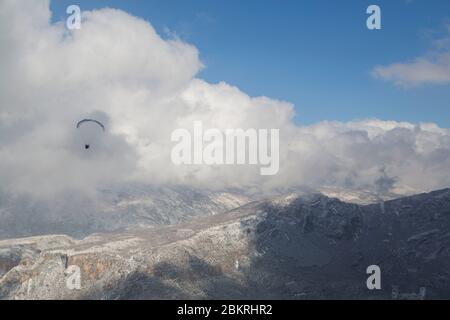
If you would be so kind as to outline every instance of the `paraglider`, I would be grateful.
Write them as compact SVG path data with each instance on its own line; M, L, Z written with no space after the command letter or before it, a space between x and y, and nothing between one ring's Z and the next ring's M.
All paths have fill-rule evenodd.
M100 121L93 119L83 119L77 123L76 128L78 129L82 126L87 125L85 124L91 123L95 125L95 126L99 128L104 132L105 132L105 127ZM84 149L88 149L90 148L90 144L89 143L85 143L84 147L86 148Z

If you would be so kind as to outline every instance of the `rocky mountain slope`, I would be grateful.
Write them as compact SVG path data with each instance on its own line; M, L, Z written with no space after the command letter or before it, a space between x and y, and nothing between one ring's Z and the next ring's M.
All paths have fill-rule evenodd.
M450 298L450 189L368 205L351 204L319 194L279 197L269 200L252 202L226 213L199 218L184 224L137 228L119 233L95 234L78 241L66 236L53 235L0 241L0 298L5 299L165 299L196 298L205 299L228 298L325 299L391 299L393 295L399 298ZM366 268L373 263L381 267L382 290L368 290L366 286ZM78 268L80 272L81 287L77 290L67 285L72 271Z
M0 190L0 239L4 239L49 234L64 234L77 238L81 238L97 232L106 232L117 231L132 227L176 224L188 222L193 218L213 215L226 212L253 201L278 196L282 198L292 198L310 193L315 191L299 187L295 188L275 190L269 194L258 191L245 189L233 189L213 191L183 186L172 186L160 187L142 184L131 184L106 188L93 195L70 193L47 199L38 199L22 195L14 195ZM396 195L385 195L381 196L373 192L365 190L348 190L328 188L323 188L316 192L348 202L362 204L375 203L382 200L392 199Z
M97 194L89 196L77 194L69 194L53 199L42 199L38 200L24 196L15 196L0 192L0 239L39 235L63 233L78 238L97 232L115 231L132 226L143 226L182 223L196 216L207 216L229 211L253 200L252 196L246 194L240 190L209 191L184 187L158 187L136 184L132 184L123 186L105 189Z

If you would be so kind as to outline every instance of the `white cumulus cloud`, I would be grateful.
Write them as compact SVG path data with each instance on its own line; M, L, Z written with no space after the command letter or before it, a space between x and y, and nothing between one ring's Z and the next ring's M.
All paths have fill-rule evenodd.
M372 73L374 77L390 81L402 87L412 87L427 84L450 84L450 35L434 40L433 42L433 50L427 55L422 57L418 57L408 62L395 63L383 66L377 66L373 69ZM450 26L447 31L450 33Z
M351 188L379 188L385 186L399 191L412 192L448 187L450 183L450 130L431 124L416 124L376 120L366 120L350 122L323 122L308 126L298 126L293 123L294 109L292 104L264 97L251 97L238 88L226 83L211 84L196 77L203 66L196 47L176 39L162 39L150 23L119 10L107 9L83 12L82 29L69 32L63 22L50 24L49 0L0 0L0 149L0 172L1 188L7 191L49 197L65 192L93 192L105 186L133 181L162 185L184 184L206 188L247 187L254 186L265 189L294 186L331 186ZM172 131L178 128L191 129L196 120L202 121L205 128L270 128L280 129L280 170L276 176L261 176L256 166L175 166L170 160ZM93 150L87 152L81 147L80 134L75 127L77 121L85 118L96 118L105 123L107 130Z

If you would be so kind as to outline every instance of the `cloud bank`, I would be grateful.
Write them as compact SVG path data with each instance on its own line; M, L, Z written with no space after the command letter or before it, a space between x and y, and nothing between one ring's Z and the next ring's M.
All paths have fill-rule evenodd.
M292 104L264 97L251 97L232 85L225 83L212 84L196 77L203 66L196 47L176 39L162 39L149 23L119 10L107 9L82 12L82 29L68 32L62 22L50 24L49 0L1 0L0 5L0 157L0 172L1 188L10 192L46 197L66 192L94 192L106 186L130 182L139 182L156 185L186 185L205 188L253 187L268 189L293 186L362 188L410 193L450 186L450 131L433 124L416 124L376 120L366 120L350 122L323 122L308 126L298 126L293 123L294 109ZM170 162L171 132L178 128L191 129L196 120L202 121L205 127L224 129L231 128L280 129L280 172L274 176L260 176L258 166L176 166ZM93 117L103 121L107 128L106 133L98 139L95 151L86 152L75 125L78 120ZM381 69L380 76L405 82L406 76L396 76L387 69ZM437 63L449 63L444 56ZM429 78L437 77L432 72Z

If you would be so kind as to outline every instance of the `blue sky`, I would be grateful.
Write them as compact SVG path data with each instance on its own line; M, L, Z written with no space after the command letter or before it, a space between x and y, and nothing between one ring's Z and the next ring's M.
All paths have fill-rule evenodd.
M444 0L339 1L309 0L305 1L245 0L150 0L110 0L91 0L87 1L59 0L51 3L54 20L66 19L65 8L71 4L77 4L84 10L106 7L118 8L149 21L161 35L169 37L171 33L196 46L206 67L198 77L213 83L223 81L235 85L248 94L254 96L264 95L293 103L296 109L296 124L308 124L324 120L346 121L367 118L416 122L435 122L443 127L450 127L450 83L438 84L425 84L406 88L382 79L376 79L370 74L375 66L407 62L430 53L433 41L448 36L444 27L450 23L450 1ZM366 7L371 4L378 4L382 11L382 30L371 30L366 29Z

